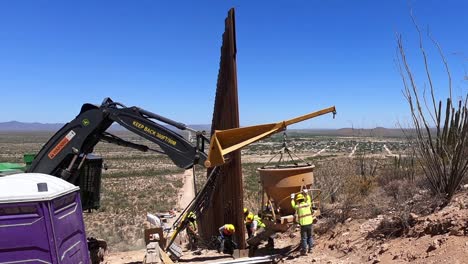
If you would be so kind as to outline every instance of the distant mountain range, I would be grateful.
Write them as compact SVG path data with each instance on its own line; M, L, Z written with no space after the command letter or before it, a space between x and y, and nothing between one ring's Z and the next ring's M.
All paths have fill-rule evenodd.
M405 136L405 133L412 133L414 130L405 130L405 132L399 128L390 128L377 127L372 129L352 128L330 129L316 129L296 130L295 133L308 133L316 135L342 136L351 137L355 136L356 137L401 137Z
M369 129L344 128L338 129L295 129L287 130L291 133L300 133L316 135L343 136L365 136L388 137L400 137L405 135L401 129L391 129L380 127ZM64 123L40 123L36 122L32 123L13 121L8 122L0 122L0 132L54 132L63 127ZM211 125L207 124L199 124L197 125L189 125L191 128L202 131L202 130L209 131L211 130ZM126 131L119 124L113 124L110 129L112 131Z
M38 131L56 131L60 129L64 124L62 123L45 123L47 124L35 122L33 123L28 123L15 121L11 121L9 122L0 122L0 131L10 131L14 132L15 131L19 132Z
M0 132L53 132L57 131L65 125L65 123L42 123L34 122L32 123L26 122L10 121L8 122L0 122ZM190 125L191 128L198 130L205 130L207 131L211 129L211 125ZM115 123L110 127L110 131L127 131L123 127ZM170 126L165 126L171 128Z

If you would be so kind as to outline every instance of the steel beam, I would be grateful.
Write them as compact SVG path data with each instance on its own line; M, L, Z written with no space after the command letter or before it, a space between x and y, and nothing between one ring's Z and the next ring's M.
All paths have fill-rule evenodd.
M218 228L227 223L233 224L236 228L234 239L241 249L245 248L245 229L243 219L243 185L241 169L241 158L240 151L235 151L229 154L229 162L220 167L220 175L219 183L213 196L212 206L202 214L200 221L201 227L201 235L206 239L218 234ZM230 9L227 17L225 21L225 31L223 35L223 43L221 49L221 54L212 124L211 135L215 130L239 128L239 117L236 56L237 51L236 46L235 22L234 9Z

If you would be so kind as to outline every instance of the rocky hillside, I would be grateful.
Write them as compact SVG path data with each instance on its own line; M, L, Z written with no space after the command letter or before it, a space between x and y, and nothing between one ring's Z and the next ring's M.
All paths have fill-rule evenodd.
M390 212L368 220L348 218L345 222L336 226L322 235L316 235L316 245L313 253L306 256L299 256L299 252L293 252L284 263L411 263L467 263L468 257L468 191L466 190L455 196L448 206L442 208L436 208L434 213L426 215L410 214L407 223L402 223L400 219ZM299 245L299 236L292 238L284 234L281 240L281 244L288 244ZM323 223L318 222L317 229Z

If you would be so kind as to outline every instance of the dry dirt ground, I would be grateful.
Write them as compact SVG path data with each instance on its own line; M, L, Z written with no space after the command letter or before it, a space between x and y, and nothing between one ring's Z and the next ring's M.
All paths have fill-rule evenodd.
M448 206L428 216L421 216L413 215L411 226L406 234L400 237L373 236L376 229L382 226L383 215L370 220L354 219L349 219L344 223L338 225L321 236L315 235L315 244L313 252L306 256L300 256L298 251L291 250L292 252L282 258L281 263L426 263L468 263L468 190L456 195ZM144 255L144 250L111 253L107 259L107 263L140 263ZM296 248L299 244L300 237L297 231L281 234L275 241L276 253L292 248ZM212 251L204 251L201 256L194 255L190 252L186 252L181 262L185 263L204 262L210 262L229 259Z
M105 263L113 264L126 263L141 263L144 258L145 254L145 249L140 249L142 250L138 250L123 252L110 252L106 258ZM182 188L179 193L179 200L178 204L179 208L184 208L188 206L188 205L194 197L194 192L193 175L192 170L186 170L183 175L184 180L184 184ZM175 218L173 218L167 223L171 225Z
M468 263L468 190L456 195L450 204L441 210L427 216L421 217L414 215L414 222L406 235L398 238L372 237L368 236L381 224L383 216L367 220L357 220L349 219L343 224L337 226L329 232L317 238L313 254L299 257L297 253L292 254L291 259L286 259L284 263L309 263L313 262L322 263ZM290 243L297 244L297 238L292 238Z

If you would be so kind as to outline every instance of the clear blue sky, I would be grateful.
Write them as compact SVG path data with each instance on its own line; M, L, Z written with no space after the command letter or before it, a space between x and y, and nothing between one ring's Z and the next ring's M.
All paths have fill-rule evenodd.
M404 122L408 117L408 108L401 93L402 83L395 65L396 51L395 32L403 33L411 63L416 73L421 74L421 58L417 49L417 36L409 15L409 6L413 7L416 18L422 27L429 27L434 37L440 42L452 69L455 90L466 94L468 82L463 80L468 60L468 1L215 1L62 1L0 1L0 122L15 120L26 122L67 122L75 117L84 102L99 104L105 96L130 106L135 105L187 124L206 124L211 121L224 22L229 7L236 7L238 58L238 77L241 125L249 125L279 121L336 104L338 114L335 120L328 116L304 122L299 128L373 127L377 126L394 127L397 121ZM436 82L444 87L445 81L439 58L430 43L426 41Z

